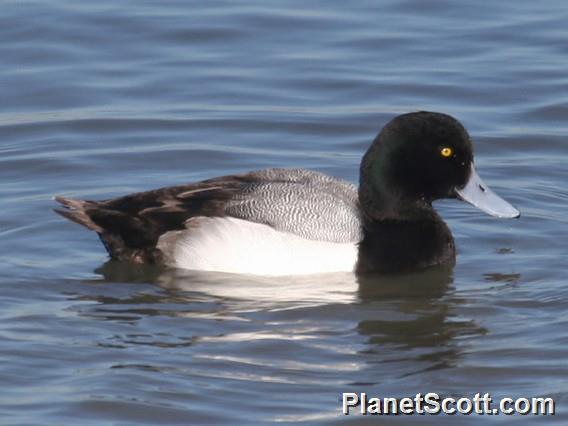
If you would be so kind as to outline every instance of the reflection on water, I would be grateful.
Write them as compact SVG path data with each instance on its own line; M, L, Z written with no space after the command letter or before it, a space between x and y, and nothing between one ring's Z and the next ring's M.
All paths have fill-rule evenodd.
M521 278L521 274L517 273L500 273L497 272L493 273L486 273L482 275L486 281L498 283L501 282L511 284L515 284L519 282Z
M463 337L484 333L485 329L469 319L464 319L459 316L459 305L463 300L452 297L446 297L453 283L453 271L451 267L435 267L427 270L410 274L359 278L359 293L362 301L376 307L377 313L374 317L359 321L357 328L359 334L366 337L367 347L361 352L377 356L367 361L372 364L390 364L389 368L398 378L426 371L451 367L455 365L461 353L459 345L454 341ZM364 384L375 384L367 380Z
M348 368L353 374L343 379L345 383L370 385L383 382L387 377L404 377L422 372L455 366L461 354L458 340L467 336L484 335L485 329L472 320L459 317L459 305L466 301L453 296L453 268L438 267L410 274L375 275L356 278L353 274L326 274L297 277L263 277L167 269L110 261L96 270L103 275L103 280L85 281L90 290L75 299L93 301L95 305L80 305L79 314L86 317L137 324L152 316L184 320L176 327L144 333L115 334L99 345L120 348L147 346L160 348L196 350L200 352L209 345L233 342L292 339L303 342L304 357L314 350L307 342L324 341L334 335L348 334L362 360ZM145 286L143 292L127 291L123 297L109 296L96 290L102 283ZM254 353L254 348L248 347L245 361L241 346L236 353L226 353L223 358L228 363L265 364L265 360ZM326 350L339 353L345 350L331 339ZM135 364L116 364L113 368L137 368ZM316 364L307 361L302 368L317 370ZM218 334L211 335L211 321L215 321ZM377 364L388 365L386 373L384 367L374 372ZM143 364L145 370L159 367ZM263 349L278 352L278 347ZM339 324L337 329L329 328L331 324Z
M135 265L125 262L109 261L95 271L102 274L105 282L113 283L118 282L150 282L155 283L163 289L171 291L179 295L200 295L228 302L240 302L244 306L252 302L258 308L263 307L267 308L287 305L292 306L304 306L321 303L350 303L357 298L357 282L354 275L350 273L336 273L290 277L272 277L186 270L154 267L150 265Z
M125 282L157 283L161 288L186 292L200 292L227 299L252 299L259 302L307 302L319 300L326 303L337 302L352 303L356 298L361 301L380 300L390 298L438 298L444 295L453 282L453 268L448 266L437 266L421 271L404 274L375 274L360 276L350 273L333 273L283 277L271 277L213 272L195 271L160 267L152 265L142 265L110 260L96 269L95 273L102 275L103 279L92 281L97 283L104 282L112 283Z
M425 298L438 298L443 296L453 282L453 267L449 266L437 266L420 271L404 274L384 274L361 276L356 278L359 284L358 293L362 300L366 300L381 299L386 297Z

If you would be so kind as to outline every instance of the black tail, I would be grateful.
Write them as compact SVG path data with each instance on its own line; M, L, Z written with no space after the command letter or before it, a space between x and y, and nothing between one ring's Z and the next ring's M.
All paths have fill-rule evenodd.
M237 178L230 179L226 177L214 180L130 194L122 197L97 201L83 200L75 200L57 196L53 198L64 207L54 210L62 216L91 230L97 232L111 258L115 259L154 263L160 262L160 253L157 246L160 237L168 231L185 229L187 219L197 216L223 216L226 202L243 183Z
M158 253L155 248L155 241L146 237L144 228L139 218L117 210L107 208L104 202L69 199L55 195L54 200L61 204L63 208L53 210L58 214L97 233L101 241L112 259L133 261L139 263L149 262L154 263L159 260L157 257Z
M83 226L100 234L104 231L102 228L92 221L87 212L87 208L96 203L89 201L69 199L55 195L54 200L63 205L64 209L54 209L55 212L68 219Z

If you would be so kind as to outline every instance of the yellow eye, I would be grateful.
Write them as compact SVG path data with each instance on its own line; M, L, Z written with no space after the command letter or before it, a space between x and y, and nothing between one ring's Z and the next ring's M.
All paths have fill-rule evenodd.
M448 147L445 147L441 149L440 154L444 157L449 157L451 156L453 152L452 148Z

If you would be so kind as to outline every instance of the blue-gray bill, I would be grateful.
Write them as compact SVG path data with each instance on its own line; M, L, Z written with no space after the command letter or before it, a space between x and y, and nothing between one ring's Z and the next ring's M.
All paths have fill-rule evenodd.
M493 192L482 180L472 164L470 177L464 187L455 189L459 198L467 202L485 212L493 216L501 218L517 218L521 216L519 210Z

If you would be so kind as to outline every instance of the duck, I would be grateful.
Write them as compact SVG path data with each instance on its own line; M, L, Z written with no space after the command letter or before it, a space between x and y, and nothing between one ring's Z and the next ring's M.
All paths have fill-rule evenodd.
M307 169L273 168L229 175L97 201L53 197L62 206L55 210L58 214L97 233L111 259L199 271L276 276L313 274L332 272L350 272L358 274L410 272L438 265L455 266L456 246L450 229L433 207L433 201L448 198L462 200L493 216L501 218L519 218L519 210L496 194L482 181L475 168L472 141L465 127L452 116L440 112L418 111L396 116L385 125L375 138L361 160L358 187L348 181Z

